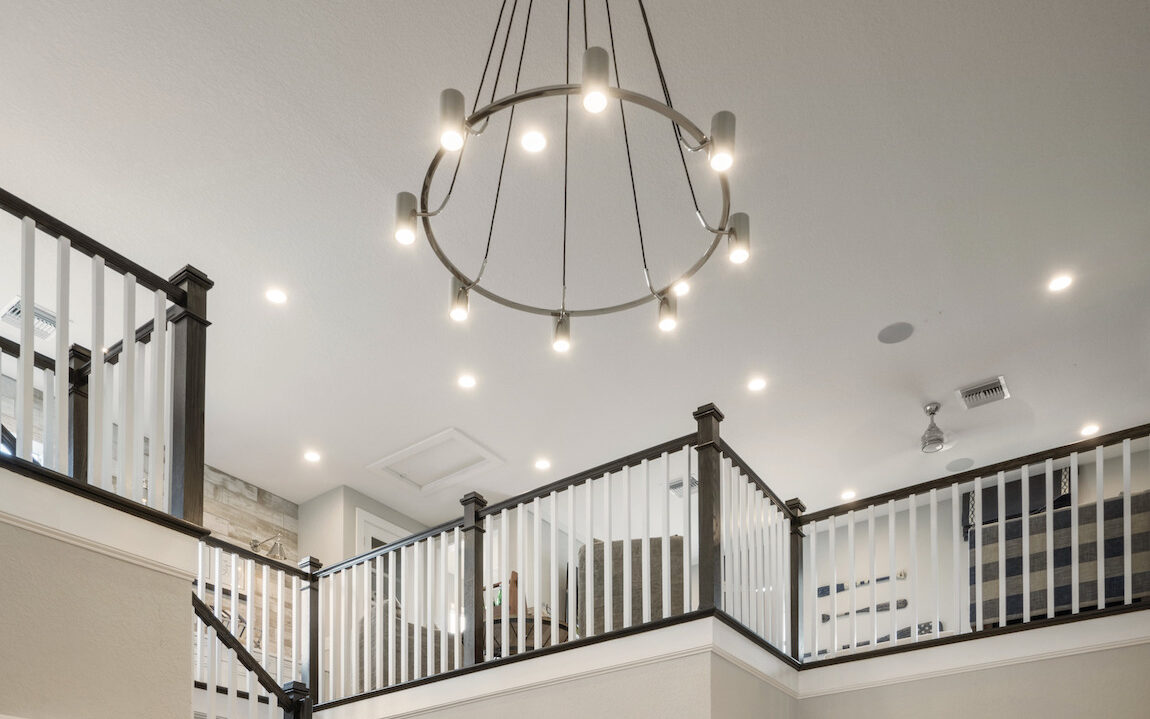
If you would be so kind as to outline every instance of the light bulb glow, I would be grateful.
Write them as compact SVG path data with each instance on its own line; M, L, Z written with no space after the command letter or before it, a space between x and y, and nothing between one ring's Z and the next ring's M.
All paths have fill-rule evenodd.
M749 218L747 214L739 212L731 215L729 227L730 231L728 237L728 256L730 261L735 264L743 264L749 259L750 237Z
M529 131L522 136L521 141L522 146L527 152L537 153L545 149L547 143L547 139L541 132L535 131Z
M590 47L584 52L583 59L581 83L583 95L583 106L589 113L600 113L607 107L607 90L609 79L609 55L603 47Z
M410 245L415 241L416 215L416 198L411 192L399 192L396 198L395 229L395 238L401 245Z
M708 154L712 169L718 172L725 172L733 166L735 138L735 115L728 111L719 111L712 118Z
M277 288L271 288L266 291L265 296L268 301L274 304L284 304L287 300L287 296L285 292Z
M453 130L449 130L442 133L440 137L440 143L445 150L452 152L460 150L463 145L463 137L460 132Z
M1092 436L1098 433L1100 428L1097 424L1090 423L1082 427L1080 431L1081 436L1086 437Z
M681 280L672 285L672 290L676 296L681 297L687 295L690 291L690 284L685 280Z
M1072 276L1064 274L1052 278L1048 284L1048 290L1052 292L1059 292L1068 288L1073 282Z
M544 458L540 458L535 461L534 465L537 470L544 471L550 469L551 463L548 459Z
M589 112L598 114L603 111L607 105L607 98L605 94L599 91L592 91L585 94L583 98L583 104L585 109Z
M753 377L748 382L748 388L750 391L757 392L764 390L767 385L766 379L762 377Z
M570 316L566 314L562 314L556 318L553 336L553 348L556 352L563 353L569 351L571 345L570 322Z
M463 322L468 318L469 312L469 294L468 290L457 277L452 276L451 281L451 285L450 308L449 315L452 320L456 322Z
M476 378L470 374L462 374L458 377L457 382L460 387L468 389L476 387L477 382Z
M841 494L841 499L846 501L853 500L857 496L855 490L844 490Z
M677 325L677 302L675 297L665 295L659 299L659 315L658 328L664 332L669 332L675 329Z
M304 454L304 459L311 463L316 463L320 461L321 457L320 453L314 450L307 450Z
M713 170L720 172L724 172L730 169L733 164L733 158L729 153L721 152L713 153L710 159L710 164Z
M462 148L464 140L465 107L462 93L454 89L446 89L441 92L440 99L440 143L444 150L451 152L457 151Z

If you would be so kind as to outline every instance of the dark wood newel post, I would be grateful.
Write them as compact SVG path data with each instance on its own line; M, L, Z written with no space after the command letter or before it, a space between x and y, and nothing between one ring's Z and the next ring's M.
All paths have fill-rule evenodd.
M87 482L88 401L88 378L80 372L81 368L90 363L91 357L89 350L78 345L72 344L69 353L69 396L68 401L69 423L69 475L78 482Z
M311 719L313 704L308 686L301 682L294 681L286 683L283 688L288 695L292 702L292 706L286 709L284 715L285 719Z
M463 661L465 668L483 662L485 610L483 596L483 529L480 523L480 512L488 503L479 493L470 492L461 499L464 510L462 531L463 543Z
M802 515L806 509L805 504L799 498L792 498L784 503L793 515L790 526L790 556L789 601L790 612L789 621L789 649L791 657L800 662L800 575L803 560L802 539L804 535L799 522Z
M171 454L172 478L170 514L195 524L202 524L203 514L205 382L206 367L207 293L214 284L204 273L189 265L171 277L170 281L185 291L187 296L185 306L172 318L173 330L172 450Z
M300 634L302 645L300 653L302 664L301 670L307 689L307 713L297 715L297 719L302 719L311 716L311 708L318 703L318 695L320 670L319 619L318 607L320 586L319 578L314 575L324 566L319 560L310 555L300 560L298 566L307 576L301 584L299 616L303 625Z
M699 610L721 609L722 565L720 534L721 519L719 426L725 415L713 404L707 404L698 408L693 414L698 426L697 434L698 482Z

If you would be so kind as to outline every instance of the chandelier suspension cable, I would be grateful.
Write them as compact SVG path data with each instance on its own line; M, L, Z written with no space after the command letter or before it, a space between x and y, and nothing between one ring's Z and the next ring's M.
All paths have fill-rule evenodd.
M626 155L631 187L645 282L651 295L658 298L660 297L650 281L650 274L646 257L645 246L633 167L624 104L620 98L619 105L623 131ZM622 87L621 79L619 74L610 7L610 0L605 0L605 4L612 60L615 72L616 86Z
M474 279L466 286L469 290L480 282L487 266L491 247L495 220L498 208L510 137L512 131L516 108L512 106L510 110L494 200L483 259L479 270ZM529 0L525 20L521 50L516 72L513 93L518 91L528 35L533 5L533 0ZM518 0L514 0L503 51L492 90L492 98L494 98L500 76L503 63L503 56L506 52L507 40L511 31Z
M467 137L471 134L481 134L486 128L489 121L485 119L483 124L478 130L470 130L464 137L464 144L457 157L448 190L438 208L423 214L430 217L434 217L441 213L452 196L466 147ZM478 108L478 102L484 86L506 7L508 0L502 0L498 18L493 34L473 104L472 113ZM509 22L508 33L510 32L510 20Z
M564 96L564 164L563 187L563 218L562 241L562 275L561 279L562 289L560 318L566 313L567 273L567 245L568 223L568 174L570 102L570 96ZM570 84L570 56L571 34L571 0L567 0L566 27L565 83Z
M582 0L582 13L583 27L584 51L588 50L589 44L588 26L587 15L587 5L586 0Z
M684 174L697 218L705 229L715 234L725 232L720 228L713 228L706 221L700 208L684 153L684 148L692 152L700 151L705 148L706 143L691 147L683 137L679 127L676 123L670 122L674 132ZM653 35L643 0L637 0L665 101L668 107L674 107L671 98L668 86Z

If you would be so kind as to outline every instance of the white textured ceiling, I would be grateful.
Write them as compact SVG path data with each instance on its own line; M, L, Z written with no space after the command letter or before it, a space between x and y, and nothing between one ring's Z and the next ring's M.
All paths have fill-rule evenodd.
M727 413L723 434L780 495L827 507L848 486L863 495L943 475L947 463L963 456L981 464L1071 441L1088 419L1112 431L1150 418L1150 4L1131 2L650 2L652 18L676 105L701 124L724 107L739 115L738 163L731 176L734 206L752 214L755 254L744 268L714 261L698 276L671 337L655 330L654 308L573 323L575 346L567 357L550 351L548 322L474 299L471 322L457 327L446 318L447 276L424 243L404 249L389 239L394 192L418 189L432 151L438 90L458 85L471 99L499 2L85 3L7 0L0 61L0 184L164 275L192 262L211 276L207 433L209 463L298 502L345 483L428 523L458 514L457 498L473 487L495 500L691 430L693 408L713 400ZM616 117L595 123L573 115L571 297L580 302L636 295L642 285ZM525 158L513 145L489 274L493 287L551 304L558 290L558 105L551 102L518 116L547 130L552 142L545 158ZM707 240L693 223L666 125L634 114L634 150L652 269L664 280ZM429 496L366 469L367 464L453 425L505 458L506 465ZM479 263L502 124L494 125L437 228L468 269ZM538 0L523 85L561 81L563 3ZM623 84L657 94L633 3L615 1ZM1005 373L1014 398L965 413L952 395L958 385ZM938 419L955 446L932 457L917 452L924 400L944 403ZM918 331L903 345L881 345L875 334L895 320L911 322ZM1054 297L1043 286L1056 270L1075 273L1073 288ZM287 306L270 306L262 295L273 284L288 290ZM592 43L606 42L598 3L592 6ZM701 198L713 208L715 183L699 168ZM753 371L771 381L759 396L744 389ZM480 379L469 393L454 384L464 368ZM324 452L318 466L301 460L305 446ZM554 462L547 474L531 467L540 453Z

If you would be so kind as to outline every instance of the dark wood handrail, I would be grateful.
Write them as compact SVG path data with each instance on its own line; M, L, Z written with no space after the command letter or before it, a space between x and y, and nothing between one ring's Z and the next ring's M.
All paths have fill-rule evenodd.
M743 470L755 485L759 488L785 516L793 521L796 517L791 510L769 487L731 447L724 439L720 437L719 446L722 454L731 460L733 464Z
M20 458L0 454L0 469L7 469L29 478L37 480L63 490L193 537L202 538L209 534L209 530L181 519L159 510L125 498L96 486L80 481Z
M289 575L304 579L308 579L308 574L297 567L273 559L214 535L209 535L202 538L203 543L254 561L261 565L265 565L272 569L282 571Z
M342 561L331 566L327 567L316 573L317 577L325 576L370 560L376 557L413 544L427 538L463 525L463 521L461 517L436 526L423 531Z
M132 274L139 283L151 290L162 290L172 302L182 307L186 305L186 292L169 281L148 270L98 242L92 238L7 191L0 187L0 208L18 218L31 217L41 231L53 237L66 237L74 248L89 256L98 256L103 258L107 266L122 274Z
M911 494L919 494L988 476L1043 462L1047 459L1058 459L1075 452L1081 453L1128 439L1135 439L1150 435L1150 423L1127 429L1007 460L864 498L804 515L800 520L803 525L855 510L864 509L871 505L880 505L892 500L904 499Z
M485 507L481 512L481 517L500 513L504 509L510 509L524 502L548 495L552 492L581 484L587 481L624 468L637 465L643 461L656 458L667 452L678 450L685 446L696 444L697 434L693 432L626 456L577 473L544 486L515 496L501 502Z
M243 645L212 612L210 608L193 593L192 602L195 613L203 622L214 630L218 639L229 649L235 652L237 658L246 669L255 675L257 680L269 694L274 694L277 698L279 705L284 709L293 710L295 702L282 687L278 685L268 672L248 651Z
M0 337L0 353L6 354L17 358L21 356L21 344L11 339ZM38 352L34 353L34 365L37 369L53 371L55 370L56 363L54 359Z

